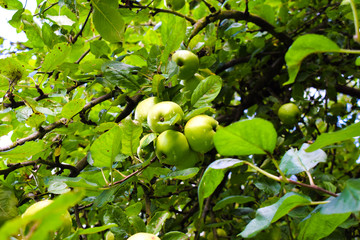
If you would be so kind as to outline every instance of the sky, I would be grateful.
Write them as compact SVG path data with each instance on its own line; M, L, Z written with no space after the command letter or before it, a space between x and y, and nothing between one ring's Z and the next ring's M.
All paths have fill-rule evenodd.
M0 37L4 38L4 45L5 49L10 47L9 41L14 42L23 42L27 41L26 36L24 33L17 33L16 31L8 22L16 11L12 10L7 10L3 8L0 7ZM26 9L30 10L33 14L36 8L36 0L20 0L23 4L23 6L26 1ZM9 133L8 135L0 137L0 147L7 146L11 144L10 135Z
M25 34L23 33L17 33L16 31L8 22L12 17L16 10L7 10L5 9L0 7L0 37L4 38L4 39L12 42L16 42L18 41L23 42L27 40ZM31 10L29 11L34 12L36 8L36 0L20 0L23 4L24 5L26 1L26 9Z

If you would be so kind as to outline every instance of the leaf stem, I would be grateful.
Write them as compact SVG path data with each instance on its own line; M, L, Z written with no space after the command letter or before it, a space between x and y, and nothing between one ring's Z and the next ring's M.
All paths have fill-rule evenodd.
M269 173L262 169L249 162L245 161L243 162L259 172L271 179L273 179L273 180L281 182L282 181L281 178L278 177L274 175Z
M359 24L357 12L356 5L354 0L350 0L350 4L351 6L354 19L354 23L355 31L354 40L359 43L360 43L359 25Z

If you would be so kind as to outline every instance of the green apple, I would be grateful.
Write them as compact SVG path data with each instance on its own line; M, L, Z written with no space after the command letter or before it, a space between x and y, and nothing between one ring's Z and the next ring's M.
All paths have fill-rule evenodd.
M217 230L216 228L216 231L218 239L227 239L228 236L225 230L223 229L218 228ZM207 237L208 240L211 240L215 239L213 233L213 231L210 231Z
M71 232L72 224L72 220L70 215L68 211L65 211L61 216L62 225L58 232L57 233L58 236L64 236L62 237L68 236ZM47 199L47 200L40 201L33 204L29 207L26 210L22 215L22 218L28 217L35 214L52 203L54 201L52 200ZM28 229L32 228L33 225L34 227L34 223L32 223L25 227ZM26 235L26 231L25 229L25 233Z
M165 6L171 9L176 11L179 10L185 6L185 0L165 0Z
M114 234L110 231L108 231L105 235L105 240L114 240L115 238Z
M300 117L301 113L299 109L296 104L292 103L286 103L281 106L278 111L278 116L281 121L286 125L295 125L298 121Z
M179 67L179 76L178 74L179 79L185 79L183 80L189 79L194 76L194 74L198 71L199 67L199 58L195 54L190 51L186 50L178 50L172 55L172 59Z
M193 150L201 153L205 153L211 150L214 146L213 137L219 125L217 121L213 118L207 115L197 115L189 120L186 124L184 128L184 133L188 141L190 146Z
M180 106L174 102L170 101L164 101L154 105L149 111L147 119L147 122L150 128L153 132L160 133L166 130L172 129L176 129L177 125L177 124L181 124L184 114L184 113Z
M183 81L184 88L182 90L184 93L187 99L191 99L191 96L194 91L198 85L204 78L204 77L197 73L195 73L194 76L189 79Z
M194 151L190 148L188 152L185 157L184 157L182 161L178 162L175 166L179 169L184 169L194 167L196 164L197 163L204 160L204 154L197 152Z
M141 233L137 233L128 238L127 240L161 240L160 238L154 235L153 234L140 232Z
M155 152L157 157L162 164L173 165L177 165L186 159L187 155L188 155L190 150L188 142L184 134L180 132L173 130L166 130L159 135L156 140L155 147Z
M147 116L149 112L149 111L153 106L162 101L157 97L149 97L142 101L138 103L138 104L135 110L134 118L140 122L144 122L147 121Z

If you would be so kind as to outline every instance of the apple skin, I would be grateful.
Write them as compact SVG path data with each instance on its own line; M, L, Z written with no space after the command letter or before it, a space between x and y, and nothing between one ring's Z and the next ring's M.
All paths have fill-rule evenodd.
M148 233L137 233L133 235L126 240L161 240L160 238L152 234Z
M155 145L155 151L156 155L160 162L160 163L175 166L185 160L190 150L188 142L184 134L180 132L173 130L166 130L159 135L156 140Z
M164 1L166 6L167 7L171 9L176 11L182 9L185 5L185 0L166 0Z
M299 109L296 104L292 103L286 103L281 106L278 111L278 116L281 121L286 125L295 125L298 121L301 115L301 113Z
M186 124L184 128L184 133L187 139L192 150L197 151L195 152L205 153L211 150L214 146L213 137L217 128L218 128L219 124L215 119L207 115L199 115L190 119Z
M179 67L179 76L178 74L179 79L183 79L184 80L189 79L194 76L194 74L198 71L199 67L199 58L195 54L190 51L186 50L178 50L172 55L172 59Z
M147 119L147 122L150 128L153 132L160 133L166 130L175 129L176 129L177 125L181 123L184 115L184 113L180 106L174 102L170 101L164 101L154 105L149 111ZM176 116L177 115L178 115L177 119L173 122L171 124L170 120Z
M105 240L114 240L115 238L114 234L110 231L108 231L105 235Z
M135 110L134 118L140 122L146 122L147 120L147 116L149 112L149 111L153 106L162 101L157 97L149 97L142 101L138 103L138 104Z
M58 233L59 236L68 236L71 232L72 224L72 220L68 210L61 215L61 219L63 223L63 224L59 230ZM47 199L48 200L43 200L35 203L33 204L29 207L26 210L22 215L22 217L25 217L33 215L39 211L46 207L53 202L53 200Z

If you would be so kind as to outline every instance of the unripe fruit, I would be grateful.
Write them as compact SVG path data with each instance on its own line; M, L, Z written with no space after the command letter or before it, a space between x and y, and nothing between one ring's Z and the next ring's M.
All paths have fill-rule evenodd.
M176 125L181 123L184 115L184 113L180 106L174 102L168 101L164 101L154 105L149 111L147 119L148 124L151 130L154 132L160 133L166 130L174 129L178 126Z
M214 146L213 137L218 126L218 122L213 118L209 116L205 115L199 115L190 119L186 124L184 128L184 133L187 139L192 150L202 153L205 153L211 150Z
M149 97L142 101L138 103L138 104L135 110L135 114L134 118L140 122L144 122L147 121L147 116L149 112L149 111L153 106L162 101L157 97Z
M197 56L198 55L196 55L190 51L186 50L178 50L172 55L172 59L179 67L179 76L178 74L179 79L183 79L185 80L190 78L194 76L194 74L198 71L199 67L199 60Z
M156 155L159 160L162 164L173 165L177 165L183 162L189 153L190 149L185 135L180 132L173 130L166 130L159 135L156 141L155 148Z
M300 117L301 113L298 107L293 103L286 103L281 106L278 111L278 116L283 123L287 125L293 125L297 123Z

